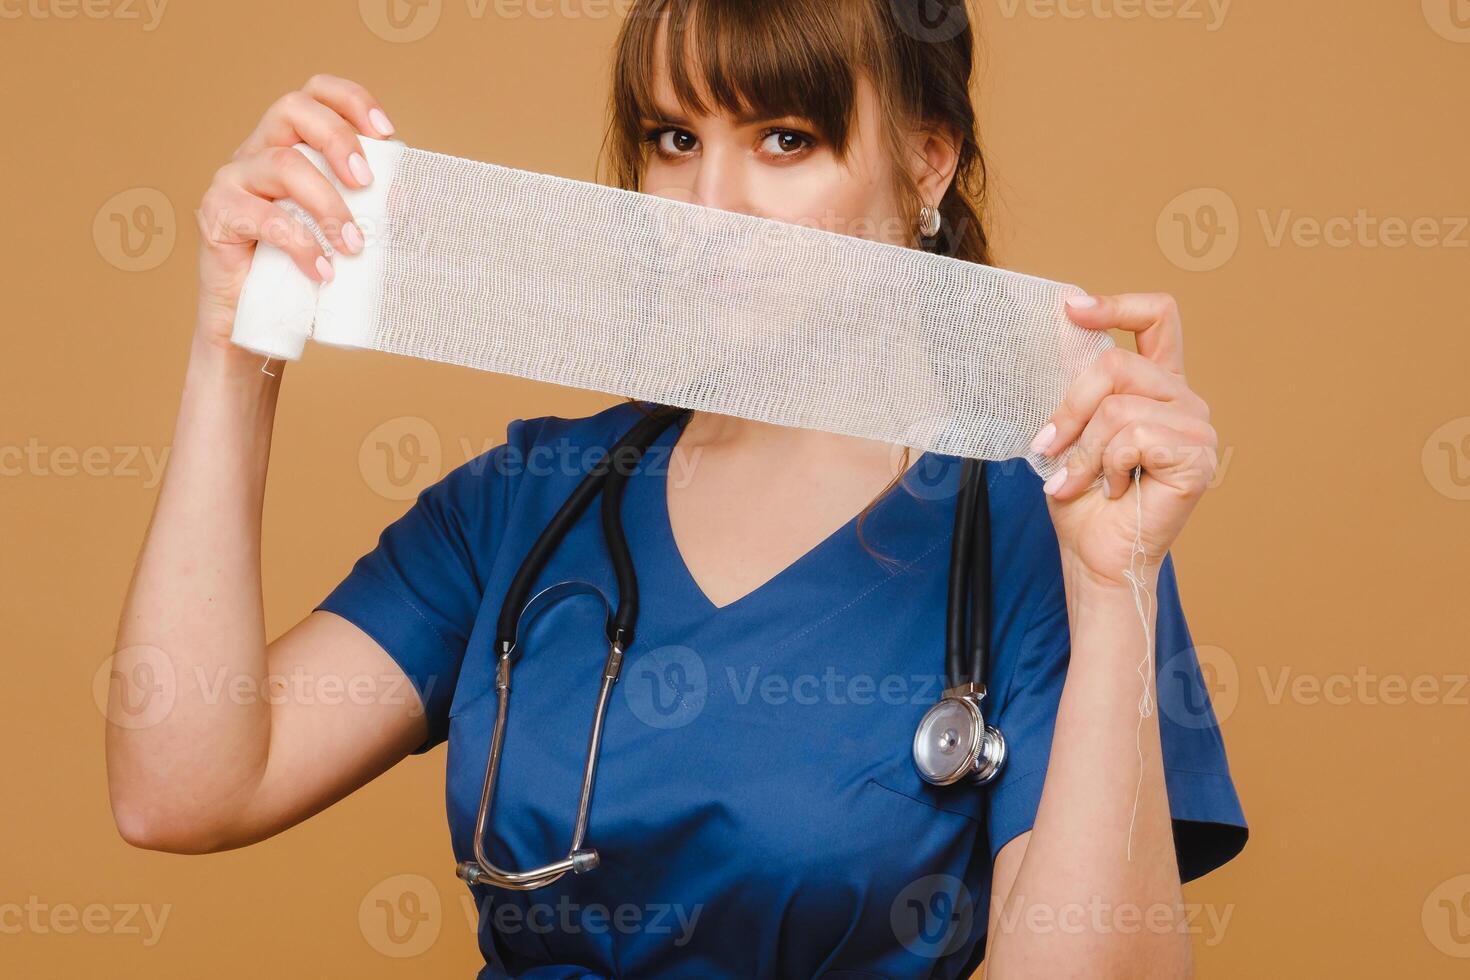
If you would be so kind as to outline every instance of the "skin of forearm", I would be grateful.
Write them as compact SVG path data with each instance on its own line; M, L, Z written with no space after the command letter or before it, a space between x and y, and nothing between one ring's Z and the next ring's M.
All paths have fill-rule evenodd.
M264 692L266 657L260 566L261 517L275 407L284 367L271 361L275 377L262 372L263 357L196 338L191 350L166 471L120 616L113 663L113 677L146 678L161 694L141 712L142 723L106 725L107 766L114 813L123 835L139 842L186 849L196 837L201 850L232 808L247 799L265 766L270 734L270 707L266 696L240 697L238 691ZM109 719L117 719L125 686L114 681L109 698Z
M1139 708L1146 673L1153 702L1155 673L1145 671L1145 632L1131 585L1099 584L1084 572L1064 568L1071 643L1070 661L1061 697L1046 777L1031 837L987 953L989 978L1048 976L1123 977L1191 977L1193 952L1183 926L1182 896L1163 771L1157 709L1141 720ZM1140 597L1153 639L1157 566L1149 566L1144 576L1150 584Z

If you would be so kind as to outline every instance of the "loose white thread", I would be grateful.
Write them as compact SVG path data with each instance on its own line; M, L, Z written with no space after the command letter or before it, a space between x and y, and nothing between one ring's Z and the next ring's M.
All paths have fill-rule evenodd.
M276 377L276 375L266 369L269 365L272 358L266 356L266 358L260 369L261 373L265 374L272 377Z
M1139 721L1136 739L1139 767L1139 774L1128 838L1128 860L1132 858L1131 843L1134 822L1136 818L1143 776L1143 758L1141 746L1141 732L1144 720L1153 714L1154 701L1151 694L1153 644L1149 624L1152 613L1152 597L1147 590L1147 582L1135 565L1140 555L1146 568L1147 552L1143 547L1141 538L1142 524L1141 467L1134 467L1133 472L1137 513L1136 533L1128 569L1124 573L1132 588L1136 607L1144 628L1145 646L1144 658L1138 668L1143 681L1143 691L1139 704ZM1145 598L1149 608L1145 611Z

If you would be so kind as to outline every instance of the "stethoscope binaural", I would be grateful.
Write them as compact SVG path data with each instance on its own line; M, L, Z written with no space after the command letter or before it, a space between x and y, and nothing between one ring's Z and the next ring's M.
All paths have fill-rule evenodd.
M638 585L619 513L626 481L647 449L669 425L688 416L689 410L661 408L634 425L593 468L563 504L534 543L507 590L497 624L496 716L473 836L473 859L459 863L456 874L470 884L488 884L512 890L532 890L552 883L568 872L583 873L599 866L598 851L584 845L604 718L612 689L633 639L638 610ZM537 615L556 602L572 595L590 595L603 603L609 645L588 744L576 824L566 857L525 872L498 868L488 858L485 843L504 741L513 660L520 636ZM914 765L924 781L943 786L966 780L980 786L997 777L1006 756L1005 740L996 728L985 724L981 710L988 669L990 521L983 463L967 458L963 464L955 518L946 614L946 689L941 700L927 711L917 729L912 748ZM616 611L600 588L585 581L566 581L547 587L528 599L531 587L562 539L600 491L603 532L619 588Z

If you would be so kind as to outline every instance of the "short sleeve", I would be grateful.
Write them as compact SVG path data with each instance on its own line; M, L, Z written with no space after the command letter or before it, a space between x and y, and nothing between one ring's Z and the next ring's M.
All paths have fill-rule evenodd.
M1249 832L1229 769L1223 740L1182 608L1172 553L1167 553L1158 571L1155 664L1157 681L1154 689L1168 795L1181 880L1188 883L1227 862L1243 849ZM992 862L1004 844L1033 827L1042 792L1070 650L1070 638L1063 586L1058 575L1056 586L1039 606L1022 639L1010 685L991 720L1006 736L1009 755L1005 769L992 787L986 813Z
M381 532L376 547L358 559L346 577L315 608L344 617L373 638L394 659L415 687L428 719L428 738L412 752L424 753L447 739L448 715L461 665L485 589L489 569L505 529L524 454L529 422L517 419L509 423L507 441L460 466L420 493L410 509Z

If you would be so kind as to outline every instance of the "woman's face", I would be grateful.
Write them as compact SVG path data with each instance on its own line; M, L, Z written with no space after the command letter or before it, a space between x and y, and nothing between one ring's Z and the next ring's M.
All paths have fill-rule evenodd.
M893 188L893 163L882 140L877 94L865 77L859 81L847 159L840 162L830 146L822 142L808 122L797 117L740 119L730 115L693 116L679 105L664 66L664 35L661 31L653 62L659 66L652 88L660 118L642 119L643 132L651 145L640 186L644 192L716 208L816 227L829 231L901 245L912 245L914 230L902 221ZM928 204L940 200L942 189L934 197L924 196Z

